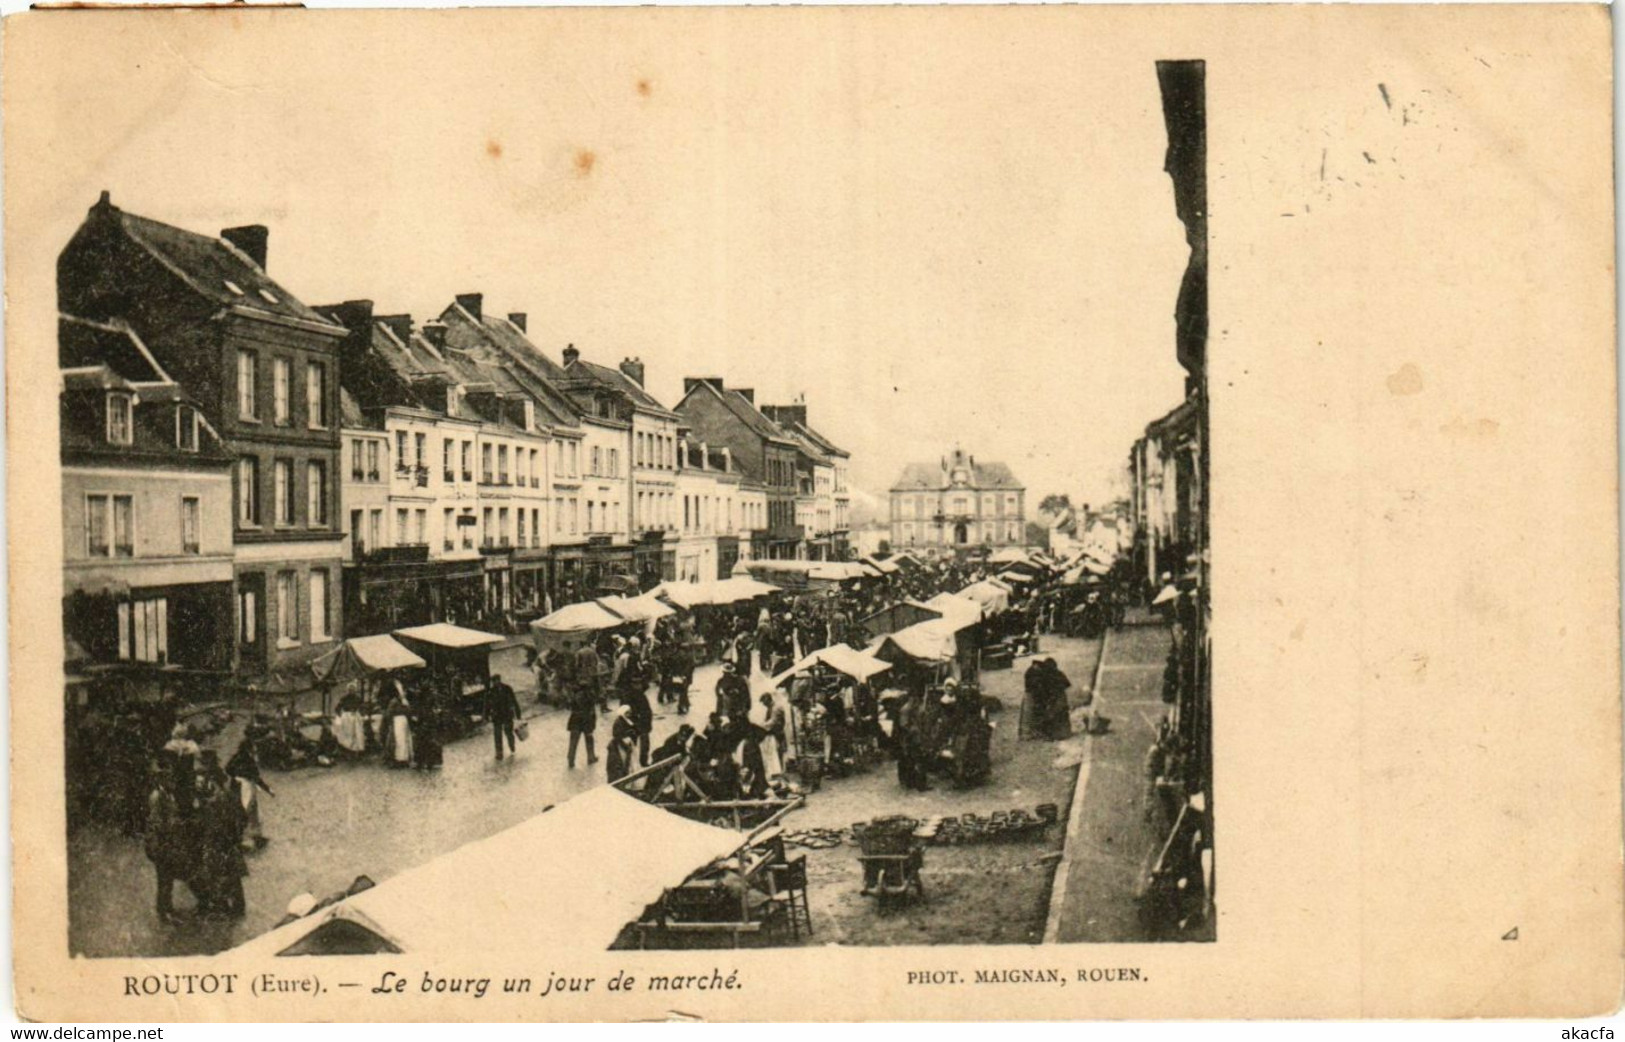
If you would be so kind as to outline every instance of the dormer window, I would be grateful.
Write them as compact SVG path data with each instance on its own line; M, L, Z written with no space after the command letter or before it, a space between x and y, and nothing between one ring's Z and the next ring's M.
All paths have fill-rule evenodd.
M114 392L108 394L106 408L107 412L106 423L107 439L110 444L119 445L131 445L133 441L133 402L130 394Z
M190 452L199 452L199 416L195 409L186 405L179 405L176 410L176 445L179 450Z
M445 394L445 410L448 417L458 417L458 388L454 386L447 386Z
M280 303L279 298L269 290L264 288L259 288L258 293L262 299L269 303L274 304Z
M230 280L222 280L225 287L229 292L236 296L240 296L244 295L243 289Z
M535 431L534 402L528 399L522 401L523 415L523 428L527 431Z

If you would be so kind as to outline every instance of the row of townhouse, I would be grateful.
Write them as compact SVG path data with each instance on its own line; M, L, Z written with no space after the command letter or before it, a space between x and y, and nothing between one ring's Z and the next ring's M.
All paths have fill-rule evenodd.
M759 557L846 557L847 454L807 425L805 404L757 408L751 391L726 389L718 378L690 378L681 401L669 409L647 391L641 358L603 367L567 346L556 360L531 340L524 313L488 314L480 293L461 294L431 320L377 313L371 300L308 306L267 275L268 231L252 225L205 236L123 211L104 193L58 258L65 561L64 617L70 661L91 665L127 662L265 677L298 668L342 639L432 621L515 628L526 619L588 596L729 576L739 561Z

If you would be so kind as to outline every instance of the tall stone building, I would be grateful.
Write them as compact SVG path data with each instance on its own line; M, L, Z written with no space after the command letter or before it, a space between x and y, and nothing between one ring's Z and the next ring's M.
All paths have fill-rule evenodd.
M895 548L934 547L967 551L977 547L1004 547L1025 543L1024 487L1005 463L979 460L958 448L935 464L910 463L890 490L891 543Z
M268 229L254 225L226 229L216 236L191 232L118 209L104 192L58 258L58 302L61 313L130 332L191 403L232 462L235 669L245 675L292 674L339 639L344 631L338 592L342 563L339 487L338 345L348 331L312 310L266 274Z

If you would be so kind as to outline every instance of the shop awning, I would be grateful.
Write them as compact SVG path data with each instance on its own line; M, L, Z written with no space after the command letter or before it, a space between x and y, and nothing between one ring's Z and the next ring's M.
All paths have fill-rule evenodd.
M306 917L278 928L233 949L249 957L394 951L437 958L449 952L514 959L531 958L538 952L609 948L621 931L668 888L677 886L698 869L737 852L747 841L746 834L685 819L609 786L598 786L507 830L463 846Z
M426 644L453 649L462 649L498 643L504 640L503 636L461 627L446 622L394 630L394 636L419 641Z
M1032 577L1017 571L1012 570L1000 573L997 577L1002 581L1026 584L1034 581Z
M771 680L775 686L820 664L861 681L889 669L891 664L867 653L842 644L820 649L808 655L789 669Z
M1025 562L1029 561L1029 555L1025 550L1014 547L1008 547L995 552L989 556L988 561L994 564L1001 564L1019 562Z
M1175 586L1170 584L1164 586L1150 604L1154 607L1169 604L1177 600L1179 593Z
M377 672L406 668L423 668L426 664L424 660L402 645L389 634L349 638L336 648L313 661L312 670L319 681L338 684L361 678Z

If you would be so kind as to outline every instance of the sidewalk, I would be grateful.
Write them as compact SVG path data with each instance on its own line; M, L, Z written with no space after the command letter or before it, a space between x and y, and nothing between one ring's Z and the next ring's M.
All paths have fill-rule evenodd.
M1056 874L1045 941L1057 943L1148 941L1139 917L1137 895L1149 863L1155 856L1159 838L1146 822L1147 792L1144 763L1166 708L1161 699L1162 678L1170 637L1163 625L1132 624L1108 633L1098 671L1094 709L1110 721L1108 731L1091 737L1079 772L1064 853Z

